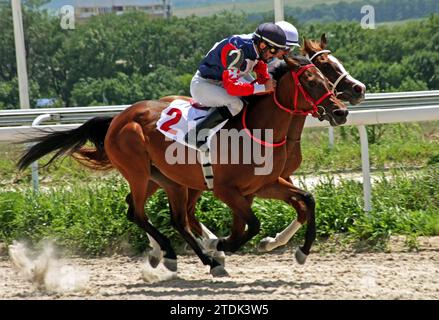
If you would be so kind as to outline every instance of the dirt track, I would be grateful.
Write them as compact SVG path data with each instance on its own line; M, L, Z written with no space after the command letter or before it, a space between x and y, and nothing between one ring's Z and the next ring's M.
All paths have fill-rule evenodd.
M151 284L145 283L140 276L144 258L135 258L120 256L95 259L71 258L63 262L81 267L89 272L89 279L86 289L78 292L49 294L37 289L31 283L19 276L8 257L3 254L0 258L0 299L187 299L439 299L439 237L427 239L420 252L402 252L394 249L392 253L313 253L303 267L294 262L291 248L267 254L254 254L232 255L227 257L226 264L230 277L215 279L210 276L208 269L193 255L179 256L177 279Z

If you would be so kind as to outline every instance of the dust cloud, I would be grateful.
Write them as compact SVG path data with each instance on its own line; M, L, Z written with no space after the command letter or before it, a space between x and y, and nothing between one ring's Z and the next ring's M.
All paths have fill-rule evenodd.
M52 293L60 293L80 291L86 290L89 279L89 275L87 271L83 270L77 266L67 264L56 258L55 249L52 242L48 241L44 242L42 248L39 252L32 252L24 243L15 241L9 247L9 255L12 262L20 275L27 280L33 283L39 290L43 290Z

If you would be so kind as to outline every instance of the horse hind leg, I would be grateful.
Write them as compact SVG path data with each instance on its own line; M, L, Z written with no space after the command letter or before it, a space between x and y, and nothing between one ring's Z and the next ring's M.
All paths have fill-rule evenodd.
M129 206L127 212L127 219L132 222L135 223L134 208L134 206L131 193L130 193L126 196L125 201L128 205ZM147 188L146 199L148 200L160 187L160 186L150 179L147 183Z
M163 251L164 263L167 268L171 271L177 271L176 255L168 238L155 228L149 221L144 208L147 197L148 182L150 181L150 160L147 153L144 148L144 140L142 131L139 125L128 125L119 132L117 138L113 138L106 146L107 153L112 164L118 169L128 182L131 192L131 196L127 197L129 205L128 217L133 217L133 221L146 232L152 241L153 253L157 252L155 248L160 247L160 251ZM157 259L161 260L161 255L157 254Z
M163 259L163 252L158 242L151 236L147 234L149 242L151 249L148 254L148 260L151 267L156 268ZM142 224L137 222L140 220L135 219L135 214L134 205L131 193L126 196L126 201L128 205L127 219L132 222L139 226L139 227L143 229ZM148 186L148 191L146 197L147 200L155 191L159 186L149 181ZM172 260L166 264L175 264ZM171 267L170 269L175 269Z
M182 236L189 246L193 249L200 259L205 265L210 265L211 269L211 274L215 276L225 276L228 274L217 260L206 254L203 245L196 240L190 229L191 226L199 236L203 231L201 226L194 216L195 206L196 202L200 195L201 191L189 189L176 183L165 176L153 166L151 169L151 175L155 185L163 188L167 194L168 198L171 217L171 224ZM152 192L155 191L154 186L151 186L151 179L148 185L148 190ZM193 214L188 216L188 209ZM191 221L191 225L189 228L189 219Z
M218 241L218 237L211 231L202 223L198 221L195 215L196 207L197 200L200 198L202 191L193 189L188 189L188 204L187 215L189 224L192 231L202 239L203 244L207 242L211 242L215 243ZM209 254L216 260L224 267L225 265L225 255L224 251L218 251L215 247L209 250Z
M210 273L215 277L229 276L227 272L221 264L221 263L214 258L210 257L205 251L201 243L197 242L190 229L187 213L188 205L188 188L170 182L163 186L168 195L168 199L170 204L171 215L175 229L181 234L184 239L194 251L200 259L204 265L210 265Z

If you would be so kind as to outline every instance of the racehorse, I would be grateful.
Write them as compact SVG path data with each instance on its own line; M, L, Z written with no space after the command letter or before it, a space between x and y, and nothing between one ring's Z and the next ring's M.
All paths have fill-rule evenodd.
M332 55L331 51L327 49L327 40L325 32L321 37L320 42L311 40L304 39L304 43L300 50L302 54L308 58L317 68L321 70L324 75L330 82L331 89L340 100L347 101L352 105L360 104L365 98L366 86L355 78L353 78L336 57Z
M206 190L200 163L169 164L165 158L166 149L174 142L167 141L164 135L157 130L156 125L162 111L167 107L169 103L149 100L136 103L123 111L113 118L93 118L78 128L62 132L56 132L32 139L36 143L19 159L18 166L23 169L36 160L53 151L57 151L49 162L64 154L70 154L82 163L96 169L112 167L116 168L129 183L131 194L127 199L129 203L128 215L133 217L134 221L146 231L152 244L156 244L164 254L164 265L174 272L177 266L175 253L168 239L148 221L144 207L148 194L148 181L154 181L155 176L166 177L166 181L155 180L167 193L174 225L205 265L209 265L211 274L215 276L227 275L226 271L217 260L206 254L201 245L192 234L187 220L188 196L188 188L200 192ZM284 57L285 64L277 73L278 84L275 93L254 98L238 117L233 118L226 124L225 129L243 129L254 140L251 129L271 130L275 143L269 144L262 140L260 142L272 149L272 171L265 175L253 175L257 164L253 162L249 164L213 164L215 176L213 194L229 206L233 213L233 225L231 234L228 238L216 240L215 246L218 251L234 252L259 232L260 223L250 208L254 196L275 199L280 199L295 207L300 221L307 224L305 243L296 253L304 262L315 239L315 204L312 195L296 188L281 177L287 157L286 138L293 115L303 115L311 113L322 120L328 120L333 125L345 124L348 111L329 89L329 85L318 69L306 59ZM83 146L89 139L96 147L92 149ZM217 154L220 154L221 137L218 137Z
M364 100L365 96L366 86L348 73L338 59L332 55L330 50L327 49L327 39L325 34L322 34L320 42L304 39L304 43L301 52L304 55L319 68L330 83L332 92L343 101L348 101L353 105L360 103ZM291 176L299 167L302 161L302 154L300 141L306 118L306 116L294 114L288 134L287 152L288 156L287 162L281 175L284 179L289 180ZM270 251L275 248L286 244L302 225L297 219L281 232L277 234L275 238L269 237L262 239L257 248L261 251Z
M364 84L351 76L337 58L332 55L330 50L327 49L327 39L325 34L322 34L320 41L308 40L306 38L300 52L305 56L319 68L328 80L332 91L337 97L343 101L347 101L353 105L360 103L364 100L366 88ZM307 115L293 114L287 137L287 160L283 171L281 177L289 182L291 176L299 167L302 161L301 143L301 136ZM287 243L300 227L302 223L296 219L286 228L281 232L277 234L275 238L269 237L262 239L257 248L263 252L272 250ZM202 192L198 190L194 190L188 189L188 218L192 230L199 236L209 239L216 239L215 235L196 219L195 214L195 205ZM160 186L153 181L150 181L148 187L148 195L152 195ZM175 96L167 96L160 100L171 102L176 99L190 99L189 97ZM225 256L222 252L215 251L213 247L213 254L223 265ZM165 177L156 177L162 183L169 183ZM297 256L299 262L304 261Z

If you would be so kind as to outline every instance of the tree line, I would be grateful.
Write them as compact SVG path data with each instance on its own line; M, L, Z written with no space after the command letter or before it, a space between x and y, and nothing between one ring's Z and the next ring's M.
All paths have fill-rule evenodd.
M224 13L208 17L171 18L167 20L150 17L141 13L97 16L83 23L77 23L74 30L63 30L60 26L60 19L41 11L25 9L23 14L31 103L34 107L38 98L56 98L58 106L78 106L116 104L128 104L145 99L155 99L168 94L189 94L189 83L201 59L214 43L231 34L252 33L261 21L256 21L243 14ZM287 18L298 27L301 36L317 39L325 31L329 37L329 46L351 74L366 84L369 92L439 89L439 15L432 15L428 18L399 25L366 30L361 28L359 22L318 23L304 24L296 21L296 16ZM1 6L0 14L0 109L18 108L19 104L14 39L10 6Z
M366 5L374 6L375 18L377 23L389 21L395 21L425 17L433 13L439 13L439 1L435 0L372 0L370 1L356 1L348 3L342 1L335 4L324 4L315 6L309 9L299 8L286 8L285 13L289 15L294 15L298 17L300 21L308 22L315 21L323 22L349 20L360 21L364 14L361 12L361 8Z
M379 0L361 1L357 0L351 2L341 1L336 3L326 4L324 3L312 6L311 8L286 6L284 11L285 15L297 17L298 21L306 23L321 22L348 21L361 21L364 15L361 9L366 5L373 7L376 21L378 23L411 19L416 19L428 16L433 13L439 13L439 1L435 0ZM266 13L253 13L248 16L256 20L263 19L274 15L273 11Z

